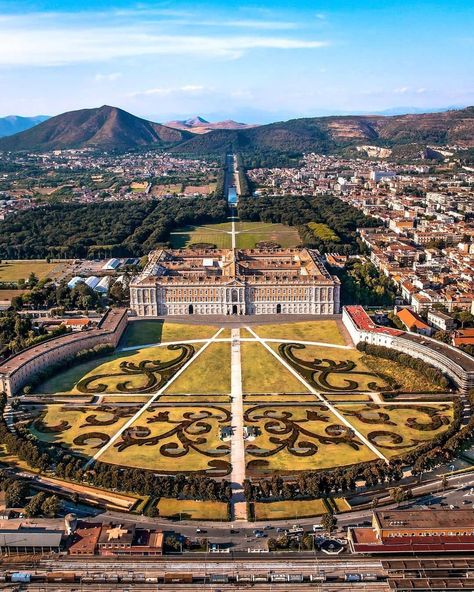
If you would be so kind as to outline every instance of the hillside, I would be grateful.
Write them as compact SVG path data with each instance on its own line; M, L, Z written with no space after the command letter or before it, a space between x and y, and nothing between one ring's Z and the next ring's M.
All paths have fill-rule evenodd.
M242 152L264 152L268 151L285 152L302 152L306 151L331 152L347 146L352 146L369 142L374 145L392 147L410 143L433 144L456 144L466 147L474 147L474 106L461 110L424 114L414 114L399 116L340 116L298 119L241 130L217 130L201 136L196 136L175 148L176 151L197 154L213 153L231 149Z
M29 129L48 119L48 116L21 117L23 116L10 115L2 118L0 118L0 138L3 137L12 135Z
M184 130L189 130L196 134L203 134L215 130L221 130L219 129L229 130L246 129L256 127L255 125L247 124L235 121L231 119L217 122L210 122L200 116L196 116L185 120L176 120L168 122L164 124L168 127Z
M0 150L46 150L91 147L101 149L126 149L154 145L161 147L184 141L193 135L188 132L169 128L137 117L118 108L107 106L93 109L86 109L65 113L52 118L26 131L0 139Z
M311 151L329 153L360 145L367 145L401 149L405 151L413 147L416 152L428 145L456 144L462 147L474 147L474 106L465 109L423 114L413 114L398 116L338 116L297 119L255 127L246 126L242 129L211 129L204 133L196 133L202 126L231 124L235 122L211 124L198 117L182 122L186 129L178 129L141 119L115 107L104 106L96 109L88 109L65 113L50 119L26 131L0 139L0 150L45 150L88 147L123 150L140 147L154 146L180 153L198 156L209 154L219 154L231 150L245 154L267 153L298 154Z

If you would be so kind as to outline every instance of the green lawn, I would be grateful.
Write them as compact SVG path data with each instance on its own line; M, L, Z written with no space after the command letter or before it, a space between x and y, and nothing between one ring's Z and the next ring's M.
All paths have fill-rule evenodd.
M337 441L337 436L347 433L347 428L340 430L341 421L322 405L310 404L298 406L290 403L284 406L260 405L253 406L245 405L245 424L257 427L260 433L255 439L246 441L246 459L248 471L256 476L277 472L288 473L295 471L302 471L326 469L338 466L345 466L375 459L376 455L353 434L345 441ZM316 446L316 450L312 454L305 456L292 453L306 448L308 442ZM329 441L336 436L336 441ZM293 444L293 436L297 437ZM351 442L357 447L352 447ZM267 456L261 454L266 452Z
M259 343L246 342L242 342L241 347L242 369L242 377L243 391L246 393L300 393L305 391L304 387L297 378L292 375L288 370Z
M162 517L180 520L226 521L228 518L227 504L225 502L211 501L179 500L172 498L161 498L157 504L160 517Z
M237 248L254 248L256 243L264 241L276 242L284 248L300 245L301 241L297 229L286 225L257 222L241 222L237 221L235 226L238 233L236 237ZM207 243L214 244L217 248L226 249L231 249L231 236L232 222L185 227L172 232L170 238L172 248L183 248L198 243Z
M125 358L125 354L116 353L111 355L103 356L88 361L73 365L65 369L60 371L38 385L34 390L35 393L44 394L67 393L72 392L77 382L90 373L102 365L115 360L121 360Z
M230 350L230 343L222 342L216 342L209 345L206 349L170 386L165 393L172 394L188 393L195 394L212 394L229 393L231 389L231 384L230 373L231 369Z
M59 425L64 421L68 424L63 431L53 432L41 431L40 427L35 427L34 421L29 429L38 439L49 443L62 444L87 456L92 456L105 443L105 439L95 438L94 434L100 433L106 436L113 436L127 421L127 417L119 417L109 425L94 425L86 418L95 418L99 421L111 422L114 418L113 412L101 411L97 406L85 405L80 407L55 405L48 405L45 409L45 414L42 421L45 426L51 428ZM91 438L81 444L73 441L78 437L88 433L92 434ZM133 415L131 407L129 416Z
M103 462L142 468L165 473L205 471L212 470L212 463L217 460L230 463L230 443L221 442L219 435L219 427L229 425L228 406L222 404L212 405L204 404L195 406L167 405L154 405L142 414L129 429L144 431L144 435L137 438L137 443L120 450L120 446L127 440L124 435L100 457ZM142 445L148 438L157 439Z
M124 361L137 367L142 362L148 361L156 363L161 363L171 361L176 359L181 355L181 350L169 350L167 345L153 347L140 349L126 352L122 352L113 356L106 362L96 366L79 380L72 391L75 394L84 394L87 387L87 393L91 392L100 384L106 385L106 389L99 394L120 392L118 385L125 382L127 383L127 388L132 391L131 394L136 390L136 394L140 394L141 389L145 388L148 382L148 374L142 371L132 372L127 372L119 367ZM97 377L96 380L86 386L84 383L93 377ZM195 352L200 348L200 343L194 346ZM156 377L159 374L155 371Z
M367 367L363 361L363 354L356 349L346 349L332 348L320 346L306 345L304 349L297 349L293 351L295 357L304 361L324 360L328 359L336 362L351 361L356 364L353 370L345 372L333 372L328 375L328 384L333 387L338 388L347 388L347 380L354 380L358 385L356 390L350 392L369 391L369 384L374 383L382 388L390 388L388 382L376 374L375 371ZM271 347L278 352L278 344L270 343ZM320 385L318 388L331 393L327 388ZM317 382L319 371L316 371L314 376ZM321 363L327 365L326 361Z
M411 392L422 392L441 391L445 390L430 381L420 373L413 369L403 366L393 361L368 355L364 355L361 359L366 366L373 370L387 375L393 378L400 387L400 391Z
M52 275L58 267L58 270L62 264L58 263L48 263L43 260L24 260L22 261L9 261L0 263L0 281L9 282L16 282L20 279L28 279L30 273L34 272L38 279L43 279Z
M255 520L260 521L287 519L294 519L321 516L329 511L323 499L316 499L314 500L298 500L271 502L257 502L254 504Z
M398 406L387 404L377 406L357 405L342 405L338 407L350 423L376 446L387 457L397 456L405 453L419 445L418 442L430 440L447 430L453 419L453 408L451 403L440 404L412 405ZM440 416L446 417L449 421L446 425L442 425L437 429L422 430L408 426L406 421L413 417L421 424L430 424L431 420L429 415L423 412L423 406L438 410ZM395 425L388 424L379 414L381 413L388 415L388 421ZM350 414L354 412L362 413L362 419ZM386 434L380 434L375 437L370 435L377 432L386 432ZM394 438L402 437L401 441L395 443ZM367 419L373 422L367 424Z
M170 240L172 248L184 248L197 243L207 243L215 245L218 249L230 249L232 245L230 232L231 228L231 222L219 224L202 226L190 226L182 228L172 232L170 236Z
M166 322L159 320L140 320L130 322L120 342L120 347L131 347L157 343L196 339L205 339L213 336L218 331L219 327L211 325L187 324L182 323Z
M274 242L285 248L290 247L294 247L302 243L296 228L280 224L276 224L256 222L237 222L236 229L239 233L236 238L237 247L242 249L253 248L260 242Z
M293 339L303 341L312 341L323 342L338 345L344 345L346 344L337 322L332 320L320 320L316 321L307 321L303 322L256 326L252 328L259 337L277 339Z

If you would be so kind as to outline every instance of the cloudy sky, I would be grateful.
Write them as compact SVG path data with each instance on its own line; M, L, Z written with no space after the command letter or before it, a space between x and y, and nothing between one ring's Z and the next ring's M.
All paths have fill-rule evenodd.
M52 115L69 110L106 104L122 107L138 115L161 121L199 114L211 119L232 118L249 122L265 122L293 117L346 112L375 112L400 107L427 109L474 104L474 2L470 0L263 0L241 1L204 0L163 2L112 0L0 0L0 115Z

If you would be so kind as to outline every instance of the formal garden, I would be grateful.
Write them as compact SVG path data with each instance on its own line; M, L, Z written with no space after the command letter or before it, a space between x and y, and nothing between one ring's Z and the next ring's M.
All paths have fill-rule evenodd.
M54 446L81 462L86 471L94 458L101 466L136 469L164 476L194 475L224 481L232 476L232 447L236 439L243 441L245 478L259 483L279 477L294 479L309 475L328 475L333 471L361 471L372 463L388 463L439 442L451 432L459 418L451 396L421 373L354 347L337 321L322 320L304 323L255 325L239 329L239 366L237 375L230 327L157 321L131 322L116 351L66 368L35 387L36 401L23 404L29 434L42 446ZM254 496L256 514L263 519L279 516L283 510L275 505L266 507L261 494ZM160 502L159 512L175 517L180 511L170 500ZM314 499L301 507L301 515L316 515L323 507L321 499L317 512ZM238 431L233 413L240 408L244 433ZM200 517L199 504L181 512ZM236 388L236 376L240 378L240 388Z

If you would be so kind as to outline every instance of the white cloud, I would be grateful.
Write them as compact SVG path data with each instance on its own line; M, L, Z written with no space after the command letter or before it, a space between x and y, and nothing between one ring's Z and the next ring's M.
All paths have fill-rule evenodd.
M401 87L394 89L394 93L399 94L405 94L409 92L410 88L406 86L402 87Z
M199 18L194 21L190 18L185 24L194 24L191 34L183 33L186 29L182 26L172 27L167 20L152 21L110 17L106 19L103 13L76 13L60 17L54 13L47 13L36 19L32 14L21 16L10 16L0 22L0 66L57 66L83 63L104 62L115 59L154 55L179 55L223 59L235 59L250 51L257 49L269 49L282 50L303 49L312 50L328 45L326 41L311 39L292 38L278 35L276 31L296 27L294 23L265 20L217 20L207 24L235 28L232 34L206 31L204 27L195 26ZM276 30L268 35L238 34L238 28ZM112 80L105 75L101 80Z
M153 88L135 92L129 94L130 97L134 97L151 96L155 95L164 96L176 94L176 95L189 94L200 94L207 91L212 89L207 89L203 86L199 85L190 85L192 84L179 87L165 87Z
M114 81L119 79L123 76L121 72L114 72L112 73L106 74L98 73L95 75L94 80L98 82L107 81Z

